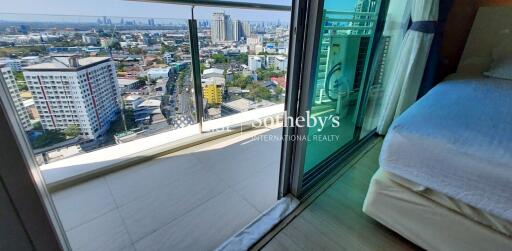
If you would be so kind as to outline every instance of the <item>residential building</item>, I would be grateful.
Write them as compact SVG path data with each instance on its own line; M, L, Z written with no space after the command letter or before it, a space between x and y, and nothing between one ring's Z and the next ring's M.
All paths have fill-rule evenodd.
M17 59L5 58L1 58L0 60L0 64L3 64L10 68L13 71L17 72L21 71L23 66L22 61L23 60Z
M34 100L31 97L30 99L24 100L22 101L25 108L27 112L30 119L33 120L39 120L39 115L36 108Z
M41 58L38 56L26 56L21 58L22 67L26 67L31 65L36 64L41 62Z
M288 70L287 69L288 60L286 56L278 55L267 55L266 57L266 61L265 63L266 67L272 67L278 70L284 71Z
M117 118L120 106L119 101L119 91L114 63L109 57L94 57L80 58L76 56L69 57L54 57L51 62L33 65L25 68L23 72L28 87L33 97L43 129L48 130L63 130L72 125L79 126L82 137L90 139L95 139L105 133L113 120Z
M251 35L251 27L249 22L247 21L242 21L241 28L242 32L241 36L243 37L247 40Z
M165 52L163 56L162 55L163 61L166 63L164 64L170 65L175 61L174 54L175 53L169 52Z
M98 43L98 38L95 36L93 35L86 34L82 35L82 41L84 44L91 45L97 45Z
M124 105L124 109L132 109L134 110L138 108L138 106L145 100L139 95L130 95L126 96L123 96Z
M250 71L255 71L260 68L261 68L263 63L263 59L259 56L253 55L249 55L248 58L248 67Z
M215 68L211 68L209 69L205 69L202 74L202 78L205 79L213 77L222 78L224 78L224 70L222 69Z
M143 81L139 80L140 79L128 78L118 78L117 81L119 87L120 93L124 93L138 88L141 86Z
M211 33L212 41L215 42L222 42L229 41L233 40L233 24L229 15L227 15L224 13L213 13L212 16Z
M162 68L152 68L147 71L147 76L148 80L155 80L163 78L168 78L169 76L169 72L171 69L171 67L166 67Z
M241 37L243 37L242 34L242 25L240 21L238 20L233 20L232 23L232 40L235 41L240 41Z
M222 103L223 92L224 90L225 80L224 78L214 77L210 77L212 78L203 79L202 82L203 93L203 97L207 102L208 104L213 105L217 105Z
M11 68L4 64L5 65L0 65L0 69L3 78L7 86L7 88L14 104L18 117L24 130L31 130L31 123L26 109L20 96L20 93L18 88Z

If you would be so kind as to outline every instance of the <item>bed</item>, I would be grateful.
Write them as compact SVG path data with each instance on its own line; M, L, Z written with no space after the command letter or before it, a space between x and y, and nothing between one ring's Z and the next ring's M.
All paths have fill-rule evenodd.
M420 246L428 250L512 250L512 81L486 77L481 74L488 69L492 61L492 50L512 37L512 8L483 7L479 10L456 74L438 85L394 121L384 141L379 161L380 168L372 179L363 208L365 213ZM480 39L484 37L496 39Z

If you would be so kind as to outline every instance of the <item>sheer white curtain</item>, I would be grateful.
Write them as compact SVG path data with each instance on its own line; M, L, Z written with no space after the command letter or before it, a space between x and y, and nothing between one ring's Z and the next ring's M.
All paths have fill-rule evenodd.
M377 130L378 134L385 134L394 119L415 102L419 89L423 75L431 44L434 37L434 33L429 31L409 29L406 33L402 42L400 49L388 87L385 92L384 101L382 108L381 116L378 123ZM439 0L411 0L411 17L413 24L416 22L433 21L437 21L438 17Z

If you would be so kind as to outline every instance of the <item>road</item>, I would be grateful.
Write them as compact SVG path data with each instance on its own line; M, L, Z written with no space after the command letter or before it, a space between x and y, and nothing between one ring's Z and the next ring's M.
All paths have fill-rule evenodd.
M174 91L171 91L170 95L171 95L168 106L171 108L170 115L169 113L171 119L170 124L173 129L181 128L193 124L197 122L193 114L195 110L194 106L193 106L191 90L192 85L190 75L186 75L184 78L183 89L182 89L174 83L172 83L175 87Z

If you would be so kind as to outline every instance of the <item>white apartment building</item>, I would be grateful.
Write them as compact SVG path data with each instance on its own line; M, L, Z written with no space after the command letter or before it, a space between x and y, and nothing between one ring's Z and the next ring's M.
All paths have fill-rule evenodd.
M258 69L262 67L263 59L259 56L253 55L249 55L248 58L248 67L250 71L255 71Z
M18 59L2 58L0 58L0 64L4 64L12 70L17 72L22 70L23 64L22 65L22 60Z
M266 67L273 67L278 70L285 71L287 70L287 66L288 60L286 56L278 55L267 55L266 58Z
M162 55L163 59L163 60L165 64L169 65L175 61L174 54L175 53L169 52L165 52L163 56Z
M109 57L96 57L80 58L74 57L54 57L51 62L33 65L25 68L23 72L29 89L32 94L44 130L63 130L72 124L80 127L83 138L95 139L107 132L111 122L117 118L120 106L120 98L114 62Z
M31 123L26 109L25 108L21 99L19 90L16 84L15 78L11 68L6 65L0 65L0 70L10 95L12 99L19 119L24 130L28 131L28 130L32 129Z

